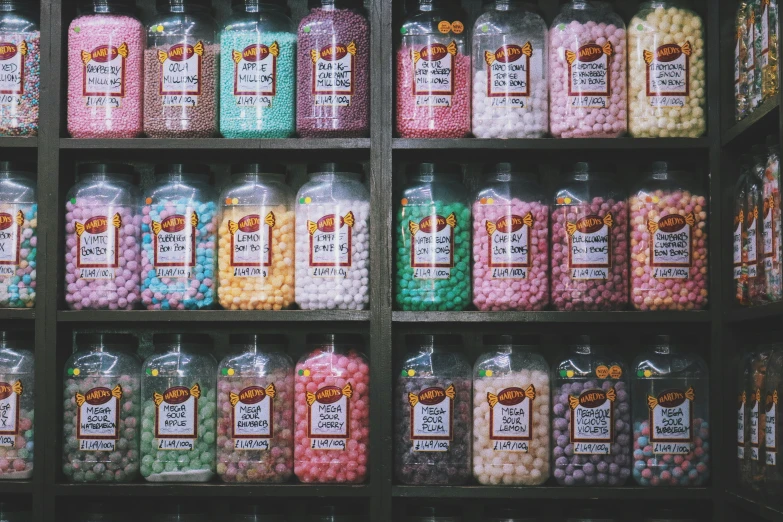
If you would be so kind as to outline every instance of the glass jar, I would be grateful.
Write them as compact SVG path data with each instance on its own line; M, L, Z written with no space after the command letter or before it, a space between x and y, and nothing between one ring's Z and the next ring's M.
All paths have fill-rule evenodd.
M309 515L306 521L309 522L353 522L356 520L348 512L353 510L340 506L336 506L326 504L328 505L316 505L309 508Z
M37 193L36 184L33 178L34 166L21 163L0 161L0 230L8 232L0 232L0 301L0 308L33 308L36 300L37 258Z
M706 363L697 355L681 352L668 335L658 335L653 338L651 349L636 359L633 368L633 388L634 448L634 478L640 486L701 486L707 482L710 472L709 454L710 440L709 411L709 375Z
M520 163L499 163L488 167L485 171L484 181L476 196L472 207L473 221L473 304L481 311L513 310L534 311L542 310L549 302L549 281L548 277L549 261L549 209L541 188Z
M300 188L296 198L296 256L295 295L297 303L302 309L322 309L365 310L369 305L370 195L362 180L362 164L344 163L324 163L308 165L309 181Z
M744 0L739 0L735 17L735 45L734 68L735 103L735 120L740 121L750 113L750 107L751 89L755 72L755 61L752 40L752 31L753 25L749 23L748 10L748 2Z
M364 483L368 476L370 418L369 381L369 365L366 357L361 350L364 343L361 336L348 334L309 334L306 339L308 353L302 356L296 364L295 383L295 431L294 472L300 481L306 483Z
M699 15L685 7L685 3L678 0L651 0L643 3L629 24L629 130L633 137L701 137L706 130L706 68L705 51L706 46L703 22Z
M153 18L147 29L147 45L145 53L144 132L151 138L204 138L213 136L217 129L218 112L217 86L219 53L220 49L216 37L216 25L209 12L211 4L210 0L157 0L157 16Z
M6 0L0 6L0 41L4 42L0 59L0 66L5 73L0 82L3 94L0 98L0 136L15 136L19 137L38 136L40 69L40 39L38 3L27 0Z
M425 505L423 506L417 506L408 509L408 516L404 518L404 522L459 522L463 519L460 516L460 508L446 505Z
M617 185L592 165L585 163L576 163L565 187L556 192L552 213L552 257L551 298L556 310L564 311L620 310L626 307L628 300L628 211L625 196Z
M396 412L395 427L395 475L401 483L414 485L459 485L467 483L471 475L471 367L460 352L463 340L457 335L407 335L405 340L408 350L397 381L394 403Z
M396 57L396 131L402 138L458 138L467 136L470 131L470 96L471 76L469 41L469 36L466 30L467 17L458 0L417 0L415 9L409 13L400 30L402 37Z
M781 217L780 168L780 156L779 135L767 136L766 142L768 155L763 180L764 211L763 216L763 235L766 287L766 297L768 301L773 302L780 301L783 297L783 267L780 262L783 257L783 224Z
M752 168L751 164L752 160L751 156L743 154L740 159L740 173L734 188L733 241L733 274L735 293L735 303L744 306L750 306L749 289L749 281L751 272L756 276L755 253L746 251L748 246L755 247L756 241L747 242L747 232L746 221L748 197L748 188L753 180ZM749 267L749 255L754 261ZM754 226L750 232L755 232L756 228Z
M569 355L554 368L554 380L552 428L554 477L561 486L622 486L630 476L631 432L631 405L628 384L629 380L625 364L607 350L608 340L580 334L569 341Z
M243 504L233 501L230 509L229 522L286 522L286 517L272 509L267 508L265 505L257 504Z
M778 18L779 14L778 5L778 0L762 0L762 18L761 22L762 26L761 40L762 46L762 98L764 102L768 99L777 95L779 87L778 74Z
M739 364L737 368L737 388L738 392L737 401L737 446L738 482L741 487L749 487L751 483L750 446L750 438L748 434L749 428L749 422L747 412L748 395L747 390L747 383L749 382L750 364L754 354L750 352L742 354L739 358Z
M760 345L748 360L748 367L747 378L745 382L746 406L747 443L749 455L749 486L754 490L758 491L762 489L765 476L765 457L764 453L766 432L765 428L766 416L766 377L769 361L773 347L769 345Z
M231 14L220 34L220 133L227 138L286 138L294 133L296 35L293 22L286 13L287 7L285 0L233 0Z
M132 165L87 163L77 166L78 181L68 192L65 208L66 263L65 270L65 301L69 308L77 310L105 309L118 310L132 310L140 300L141 254L141 236L142 216L140 210L140 193L134 182L134 171Z
M766 303L766 284L764 248L764 184L766 165L766 152L765 147L759 144L752 147L752 160L747 188L746 227L746 247L748 254L749 277L748 282L748 296L752 306ZM755 273L751 270L755 266Z
M131 0L81 0L77 18L71 22L68 31L68 93L67 124L70 135L75 138L134 138L142 132L142 56L144 52L143 28L141 22L134 16L135 2Z
M778 441L783 435L776 422L778 410L778 397L783 388L783 345L777 343L769 346L772 350L768 363L768 368L766 376L766 394L764 403L765 411L765 442L764 446L765 462L764 492L772 498L780 492L780 486L783 481L783 476L777 463L777 451Z
M486 4L484 13L477 18L473 30L473 82L472 131L476 138L541 138L548 130L548 92L546 68L548 37L546 24L542 17L521 0L495 0Z
M224 188L220 197L221 214L218 241L219 256L218 260L219 276L218 297L220 305L225 309L238 310L278 310L290 307L294 302L294 222L293 195L286 183L286 168L281 164L243 164L232 166L232 182Z
M544 522L548 520L543 514L543 510L537 510L531 506L527 505L522 508L506 507L496 507L488 504L485 509L485 515L482 519L483 522Z
M34 345L32 333L25 331L0 331L0 398L0 408L5 412L0 421L0 480L23 480L32 478L34 461L34 432L33 421L34 417L35 377Z
M297 132L302 137L363 137L369 135L370 73L370 28L360 0L310 0L310 13L300 21L298 32L297 93Z
M293 469L293 442L294 388L293 363L288 355L284 353L287 342L283 335L233 334L228 338L232 354L224 358L218 365L218 401L219 409L217 449L217 473L224 482L285 482L291 477Z
M764 58L762 55L764 43L763 26L769 20L764 20L762 13L762 4L763 0L749 0L748 5L748 21L752 26L751 32L749 32L749 45L752 45L754 61L753 65L754 71L752 78L753 82L751 86L750 110L752 111L760 105L762 101L762 77Z
M693 179L693 175L678 169L675 165L664 161L657 161L652 164L648 175L629 200L632 232L630 240L631 254L631 297L634 308L638 310L700 310L706 308L708 301L708 211L706 194Z
M208 482L213 477L215 469L216 391L216 361L209 351L212 345L209 337L201 334L155 334L152 339L156 351L144 361L142 372L142 399L143 413L141 443L141 474L148 482Z
M210 308L215 302L214 275L216 260L216 241L217 221L215 195L211 186L209 168L203 165L183 164L155 166L156 182L148 191L143 209L142 240L142 303L149 310L189 310Z
M65 364L64 379L63 445L63 472L68 482L132 482L137 478L139 469L140 383L141 360L134 354L138 344L132 335L100 333L96 334L80 333L75 338L76 352L71 355Z
M588 137L619 137L627 131L626 54L627 48L625 24L620 16L614 12L609 3L603 1L571 0L561 7L560 13L554 19L549 34L549 57L550 127L552 135L557 138Z
M550 434L550 388L549 367L544 358L536 350L539 339L512 335L489 335L484 337L484 346L490 350L479 357L474 366L473 409L473 475L479 483L485 485L542 485L549 477Z
M407 170L407 184L403 189L401 203L396 218L396 302L401 310L464 310L471 303L470 265L471 249L470 237L471 219L468 193L462 182L462 171L459 165L438 163L411 164Z

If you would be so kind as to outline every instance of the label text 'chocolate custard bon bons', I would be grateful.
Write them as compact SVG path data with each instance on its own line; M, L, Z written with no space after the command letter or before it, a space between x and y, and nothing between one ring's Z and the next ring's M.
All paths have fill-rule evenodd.
M596 215L585 216L574 223L566 222L566 229L568 236L568 265L572 279L592 279L605 280L609 278L609 270L612 265L612 237L611 230L614 225L613 217L610 212L601 217Z
M611 388L607 391L600 389L586 390L578 396L569 395L569 404L571 412L570 431L571 441L574 445L574 454L611 455L611 445L614 441L614 402L616 398L615 388Z
M350 435L350 400L353 395L353 386L348 382L342 389L335 386L326 386L321 388L314 393L307 392L306 397L308 416L308 436L310 440L310 448L316 450L346 450L346 443Z
M156 407L155 412L155 438L158 439L157 450L193 450L198 434L198 401L201 395L201 386L197 383L190 388L183 386L177 386L169 388L162 394L154 392L152 397Z
M123 394L122 388L119 384L112 389L105 387L98 387L90 389L84 394L77 392L75 398L77 409L77 430L76 434L80 451L115 451L116 442L120 437L119 429L121 401Z
M231 392L228 397L232 408L232 437L235 450L269 450L274 428L273 421L274 409L274 399L276 395L276 390L274 384L270 384L265 388L258 386L252 386L242 389L238 394Z
M686 390L670 389L662 392L657 396L648 395L647 402L650 413L650 439L655 454L690 454L693 440L693 402L696 396L692 387Z
M531 384L525 389L514 387L503 389L497 395L487 391L487 399L490 409L490 421L489 426L490 438L493 442L493 451L507 451L527 453L529 449L529 442L532 438L532 425L533 405L536 395L535 387Z
M426 452L435 451L439 452L448 450L453 437L453 411L456 394L455 386L452 384L445 388L435 387L426 388L417 394L409 393L408 399L411 409L411 432L410 437L412 441L414 450Z

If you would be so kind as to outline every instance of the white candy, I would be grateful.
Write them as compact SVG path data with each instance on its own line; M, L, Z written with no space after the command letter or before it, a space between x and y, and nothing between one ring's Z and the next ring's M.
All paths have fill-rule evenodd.
M526 108L492 107L492 98L487 96L487 71L479 71L475 73L473 89L473 134L478 138L531 138L544 136L548 129L548 94L546 82L542 77L539 81L531 81L531 95L525 98Z

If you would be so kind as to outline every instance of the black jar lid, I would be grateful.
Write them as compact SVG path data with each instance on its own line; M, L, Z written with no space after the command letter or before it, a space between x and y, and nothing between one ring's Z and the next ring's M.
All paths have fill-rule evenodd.
M306 344L311 345L338 345L359 346L363 345L363 340L362 336L358 334L336 333L325 333L321 334L308 334L306 337Z
M405 336L406 344L410 346L423 347L450 346L462 346L463 342L462 337L457 334L411 334Z
M346 173L363 174L364 170L362 164L349 162L323 162L325 163L309 164L307 167L307 173L310 174L337 173Z
M171 344L180 345L189 344L201 346L212 345L212 340L208 335L187 333L157 333L153 335L153 344L157 345L162 344Z
M229 344L234 345L272 346L279 346L283 347L287 346L287 338L281 334L231 334L229 337Z
M105 333L77 333L75 339L77 347L104 346L130 347L137 344L137 338L129 334Z
M32 343L34 336L33 332L29 330L4 330L0 332L0 345L4 345L26 343Z
M156 9L161 12L169 12L173 10L180 10L187 11L192 9L197 10L208 10L211 6L211 0L156 0Z
M540 343L540 337L537 335L505 334L492 334L483 336L483 344L486 346L538 346Z
M285 175L287 172L285 165L278 163L251 163L247 164L231 164L231 175L254 174L276 174Z
M135 171L132 165L123 163L84 163L77 166L77 173L80 177L92 175L118 175L134 178Z

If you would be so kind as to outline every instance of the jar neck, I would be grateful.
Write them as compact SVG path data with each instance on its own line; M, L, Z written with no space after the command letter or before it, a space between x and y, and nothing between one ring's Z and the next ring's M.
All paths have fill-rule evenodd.
M417 183L429 183L438 182L442 183L451 182L456 182L457 180L455 176L447 174L435 173L429 173L425 174L415 174L410 177L410 182Z
M246 1L244 6L240 6L234 9L235 12L244 13L248 13L271 12L269 11L278 12L285 12L285 8L278 4L270 3L262 1L256 2L252 2Z
M311 174L310 179L320 181L340 181L353 180L357 181L360 179L360 175L355 173L331 172L324 172L318 173Z
M522 9L524 4L523 0L496 0L490 5L490 9L493 9L497 11L517 11Z
M419 0L419 10L425 12L434 11L432 10L441 9L453 6L453 2L449 0Z
M655 353L659 355L669 355L675 352L674 348L670 345L659 345L654 347L654 353Z

